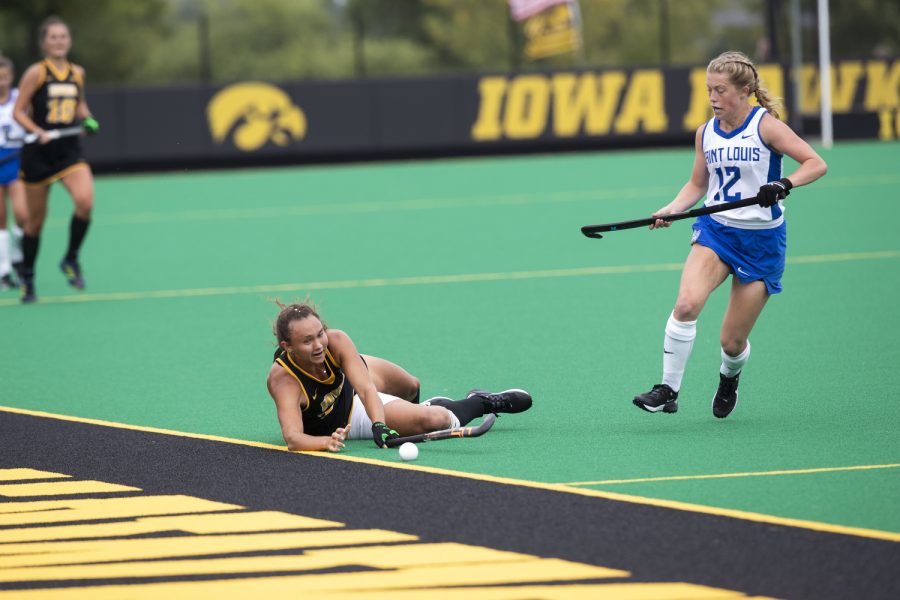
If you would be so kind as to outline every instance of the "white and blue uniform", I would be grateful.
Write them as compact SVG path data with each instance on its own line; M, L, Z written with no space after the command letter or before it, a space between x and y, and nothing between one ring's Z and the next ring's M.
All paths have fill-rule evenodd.
M753 205L702 216L694 223L692 241L712 249L722 261L729 265L737 278L744 283L763 280L770 295L782 291L780 280L784 270L786 247L786 229L783 204L779 202L771 207ZM782 155L773 150L762 140L759 125L767 112L760 107L754 107L740 128L727 133L721 130L719 120L714 117L707 122L702 133L702 148L710 175L705 206L715 206L756 196L761 186L782 178Z
M18 89L12 88L6 102L0 104L0 185L7 185L18 179L20 166L19 154L23 144L22 140L25 135L25 131L13 117L13 110L18 94Z

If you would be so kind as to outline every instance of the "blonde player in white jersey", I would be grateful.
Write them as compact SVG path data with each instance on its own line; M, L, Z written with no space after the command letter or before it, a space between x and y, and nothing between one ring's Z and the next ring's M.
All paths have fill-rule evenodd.
M12 86L14 78L14 66L11 60L0 55L0 291L16 288L17 284L12 275L12 265L20 265L23 257L21 249L22 229L27 215L26 211L25 188L19 176L20 161L19 156L25 131L13 118L13 111L18 91ZM12 238L7 227L7 196L13 211Z
M750 355L749 334L771 294L780 293L786 246L783 200L793 187L809 184L826 174L826 162L803 140L778 118L777 106L761 83L755 65L741 52L725 52L710 62L707 71L707 89L714 116L697 130L695 138L696 153L691 177L671 202L651 216L684 212L705 195L708 206L760 195L760 204L703 216L694 223L691 249L684 266L677 299L665 328L662 382L632 400L636 406L650 412L676 413L678 393L695 337L697 320L709 296L721 284L732 275L731 292L720 335L722 361L718 388L711 407L715 418L725 418L736 407L739 376ZM786 178L782 176L782 155L793 158L800 166ZM659 218L650 229L667 227L672 223ZM752 93L760 106L751 106L749 98Z

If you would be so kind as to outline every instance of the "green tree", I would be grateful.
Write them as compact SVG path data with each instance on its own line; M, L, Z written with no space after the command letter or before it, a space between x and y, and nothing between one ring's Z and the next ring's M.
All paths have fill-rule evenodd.
M74 44L69 59L86 67L90 85L121 82L140 69L148 47L164 38L167 5L164 0L131 0L124 2L113 0L91 0L87 2L74 2L62 0L31 0L4 4L0 8L0 22L3 28L3 40L10 44L2 50L17 63L20 74L27 65L41 58L37 29L48 15L58 16L69 24Z
M508 6L506 0L424 0L421 18L421 28L425 38L433 48L441 64L452 69L485 70L507 69L519 62L513 53L518 51L515 45Z
M897 56L900 51L900 4L894 0L854 0L854 2L830 2L831 32L831 55L838 57L857 57L862 58L883 55Z

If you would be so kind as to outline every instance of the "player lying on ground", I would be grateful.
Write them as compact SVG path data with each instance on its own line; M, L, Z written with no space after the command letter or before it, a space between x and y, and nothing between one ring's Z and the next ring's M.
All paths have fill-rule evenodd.
M294 451L325 450L335 452L342 450L345 439L363 439L371 435L378 447L384 447L387 441L394 438L461 426L488 413L517 413L530 409L533 400L527 392L515 389L495 394L473 389L464 400L455 401L442 397L419 403L419 381L399 366L381 358L360 354L346 332L327 328L313 307L306 303L281 305L281 310L273 328L279 345L267 378L267 387L276 405L277 414L288 449Z

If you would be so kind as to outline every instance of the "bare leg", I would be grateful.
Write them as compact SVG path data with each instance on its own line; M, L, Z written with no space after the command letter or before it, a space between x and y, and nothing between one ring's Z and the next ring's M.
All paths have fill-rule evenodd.
M730 270L713 251L704 246L694 245L691 249L683 270L678 296L672 315L666 323L663 345L663 369L660 387L654 387L654 391L636 398L639 407L652 412L675 412L677 407L675 394L680 390L687 363L690 357L696 335L696 322L711 293L728 277ZM665 394L666 405L659 404L664 397L659 394Z
M24 184L21 180L17 180L9 184L8 188L15 225L24 230L25 223L27 219L27 208L25 190Z
M415 400L419 393L420 381L396 364L381 358L367 355L363 355L369 370L370 375L378 391L398 397L411 402Z
M723 351L730 356L737 356L745 350L750 332L770 296L763 281L756 281L745 284L735 278L733 281L730 299L722 325L720 339Z
M439 406L429 406L396 401L385 404L385 423L390 427L398 432L401 436L405 436L450 428L451 417L448 410Z
M94 202L94 190L92 173L89 167L76 169L68 174L60 180L71 196L74 204L74 211L76 216L84 220L90 220Z
M695 321L698 317L710 295L730 274L730 269L711 249L694 243L686 261L682 274L678 296L674 310L674 316L679 321Z

